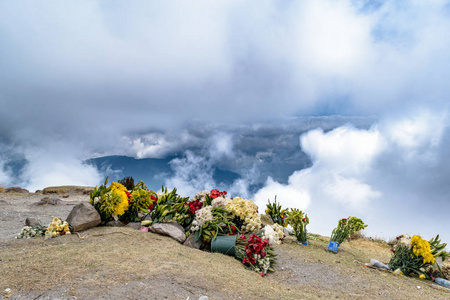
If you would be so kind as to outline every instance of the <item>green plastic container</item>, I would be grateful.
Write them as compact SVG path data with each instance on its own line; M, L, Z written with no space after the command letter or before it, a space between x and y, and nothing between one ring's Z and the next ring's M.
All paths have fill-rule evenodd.
M229 236L218 236L214 238L211 242L211 252L216 252L235 257L235 255L236 235L231 235Z

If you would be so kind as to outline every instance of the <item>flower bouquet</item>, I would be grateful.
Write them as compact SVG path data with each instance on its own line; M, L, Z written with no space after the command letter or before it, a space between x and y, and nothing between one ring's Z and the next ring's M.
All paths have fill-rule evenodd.
M56 237L60 235L70 235L71 231L68 222L66 221L63 222L60 218L56 217L49 223L49 225L45 232L45 239Z
M39 225L34 225L36 226L24 226L21 231L16 237L16 239L28 238L39 237L44 235L45 228L43 226Z
M404 274L408 276L415 274L423 278L431 279L431 275L443 273L438 264L435 264L437 257L441 257L445 260L449 253L443 250L447 244L440 244L439 235L429 241L424 240L421 236L415 235L409 239L409 243L401 242L401 235L397 240L399 241L392 250L393 256L388 264L392 269L401 271Z
M350 217L339 220L338 226L333 230L327 250L330 252L337 253L340 244L345 241L348 237L354 233L367 227L361 219L354 217L350 216Z
M268 204L266 204L267 209L266 207L265 213L271 217L274 223L276 223L282 226L287 226L287 224L285 224L285 210L282 209L280 204L277 204L276 197L275 195L275 198L274 203L271 203L269 198L268 200Z
M128 198L128 202L129 204L128 208L123 215L119 218L121 221L126 223L131 222L137 222L141 221L144 217L152 211L157 201L156 193L148 190L143 181L139 181L137 185L132 188L131 192L125 191Z
M116 182L112 182L110 186L107 186L108 180L108 176L103 185L94 189L90 194L90 202L96 209L99 213L101 217L103 223L113 220L118 220L120 216L124 214L128 208L129 204L129 201L126 188L121 184Z
M287 215L285 222L293 227L294 231L295 236L296 235L298 243L300 243L304 245L308 245L307 238L307 232L306 227L309 223L309 219L306 213L303 212L298 209L294 208L293 208L289 210L288 211L286 215Z
M236 238L235 255L237 259L241 260L244 265L249 269L253 270L263 276L268 272L274 272L273 266L276 262L276 255L273 249L269 244L268 240L257 236L256 234L251 234L248 238L243 234Z
M269 241L269 245L278 245L282 243L284 239L284 228L280 225L276 223L277 224L270 225L266 225L262 230L261 236Z
M177 194L177 189L175 188L170 192L168 192L167 187L162 187L162 191L157 195L157 199L156 204L153 210L150 215L154 223L165 222L175 222L181 225L185 229L189 227L192 222L194 218L194 214L189 211L189 207L188 203L189 201L189 197L182 197Z

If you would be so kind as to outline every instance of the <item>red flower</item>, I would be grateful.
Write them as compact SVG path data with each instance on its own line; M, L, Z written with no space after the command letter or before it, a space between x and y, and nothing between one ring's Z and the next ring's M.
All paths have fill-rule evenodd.
M260 256L261 254L261 258L263 258L267 255L266 251L261 251Z
M341 220L345 221L348 219L344 218Z
M260 276L264 276L265 275L264 272L260 272L260 274L259 272Z
M212 189L214 190L211 190L209 197L213 199L217 198L218 197L226 197L224 196L228 193L225 191L221 192L216 189Z
M302 221L305 222L306 220L306 218L303 218Z
M244 239L245 241L246 237L244 234L243 234L241 234L240 239Z

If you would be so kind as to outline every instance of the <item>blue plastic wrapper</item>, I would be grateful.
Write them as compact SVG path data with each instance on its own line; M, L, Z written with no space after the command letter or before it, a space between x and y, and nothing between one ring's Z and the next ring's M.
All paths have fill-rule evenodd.
M339 245L340 244L334 241L329 241L328 248L326 249L332 252L337 253L338 251Z

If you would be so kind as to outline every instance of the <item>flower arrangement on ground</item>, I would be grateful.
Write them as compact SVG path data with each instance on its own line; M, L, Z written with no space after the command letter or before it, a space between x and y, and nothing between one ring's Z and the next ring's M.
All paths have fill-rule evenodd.
M260 237L255 234L251 234L247 239L246 235L242 234L236 240L235 255L237 259L241 260L244 265L248 268L258 273L263 276L269 272L274 272L273 266L276 262L276 255L273 249L269 244L268 240Z
M285 227L288 225L286 224L285 223L285 214L286 210L282 209L281 205L277 203L277 199L276 201L277 196L275 196L275 198L274 203L271 203L269 198L268 200L268 204L266 204L267 209L266 207L265 213L271 217L273 221L273 222Z
M236 217L234 221L239 228L243 232L249 232L257 230L261 228L261 219L258 213L258 207L253 201L239 197L235 197L232 199L228 199L225 206L226 210L232 213Z
M29 238L39 237L44 235L45 229L43 226L39 225L34 225L36 226L24 226L21 231L16 237L16 239Z
M45 232L45 237L46 239L56 237L60 235L70 235L71 233L69 225L67 221L62 221L62 219L55 217L49 224Z
M143 218L153 210L153 208L157 201L157 197L155 192L148 190L143 181L140 181L132 188L131 192L126 192L128 199L128 208L125 212L119 219L123 222L137 222L142 221Z
M161 192L157 194L156 204L150 214L153 223L166 222L176 222L186 229L190 226L194 218L194 214L189 210L189 197L182 197L177 194L177 190L175 187L170 193L166 187L162 187Z
M293 227L294 233L299 243L306 244L307 242L307 232L306 227L309 223L309 219L307 215L307 214L296 208L291 208L286 214L287 216L285 222Z
M339 220L338 225L335 229L333 229L332 235L330 240L336 242L340 244L351 235L356 232L361 230L367 227L367 225L360 219L359 218L350 216L350 217Z
M389 263L390 267L394 270L398 269L404 274L408 276L415 274L424 278L431 279L431 276L435 274L443 274L438 264L435 264L436 258L441 257L445 260L450 254L444 250L446 244L440 242L439 235L429 241L424 240L421 236L415 235L411 237L406 235L397 236L397 242L392 250L393 256Z
M108 180L108 176L103 185L94 189L90 194L90 202L96 209L99 213L103 222L105 223L111 220L118 220L120 216L124 214L128 208L129 204L129 201L126 188L121 184L116 182L112 182L111 185L107 186Z
M282 226L278 224L275 224L271 225L266 225L263 229L262 236L269 241L269 245L278 245L282 243L284 239L284 231Z
M256 204L251 200L238 197L232 198L225 198L226 191L221 192L214 188L211 192L207 193L204 191L196 195L190 202L190 208L195 211L195 218L190 227L190 232L193 233L196 241L200 240L205 243L209 243L214 238L219 235L233 235L243 233L252 232L261 228L261 221Z

